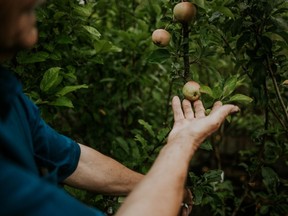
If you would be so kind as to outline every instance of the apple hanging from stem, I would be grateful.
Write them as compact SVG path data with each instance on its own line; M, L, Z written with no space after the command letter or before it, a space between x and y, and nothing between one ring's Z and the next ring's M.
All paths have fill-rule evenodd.
M176 4L173 10L173 14L175 19L179 22L184 23L188 23L192 21L195 18L196 14L197 11L195 5L189 2L182 2L177 4Z
M168 46L170 41L171 37L170 33L167 30L163 29L156 29L152 34L152 40L154 44L161 47L165 47Z
M182 91L185 98L190 101L192 102L198 100L201 94L200 91L200 86L197 82L193 81L188 81L183 87Z

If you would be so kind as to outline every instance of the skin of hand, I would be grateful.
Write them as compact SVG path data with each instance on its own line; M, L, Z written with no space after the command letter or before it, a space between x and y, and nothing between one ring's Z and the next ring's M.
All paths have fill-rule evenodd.
M73 187L79 188L91 191L109 195L128 195L142 179L143 175L129 169L113 159L104 155L97 151L85 145L79 144L81 149L81 153L77 168L64 182L64 183Z
M185 140L189 140L193 143L192 148L193 146L192 155L196 151L202 142L210 135L217 130L228 115L239 111L239 108L237 106L228 104L226 105L222 105L222 102L218 101L214 103L213 107L209 115L207 117L205 113L205 108L200 100L194 101L194 111L192 108L191 102L185 99L183 100L181 109L181 103L178 97L174 97L172 101L172 105L174 116L174 125L172 130L169 135L168 139L168 143L177 143L181 142Z
M217 130L228 115L239 111L239 107L232 105L224 105L220 102L215 103L210 114L205 117L205 110L201 101L195 101L193 111L190 101L184 100L182 104L177 96L172 99L172 105L174 116L174 126L168 137L168 142L162 149L153 165L148 173L127 198L115 216L164 216L175 216L179 214L180 209L184 194L184 187L187 176L187 172L189 167L189 163L195 152L203 141L210 135Z
M191 191L189 190L191 189L185 188L184 193L183 201L181 205L180 212L179 210L178 216L190 216L188 215L192 212L193 202L193 196Z

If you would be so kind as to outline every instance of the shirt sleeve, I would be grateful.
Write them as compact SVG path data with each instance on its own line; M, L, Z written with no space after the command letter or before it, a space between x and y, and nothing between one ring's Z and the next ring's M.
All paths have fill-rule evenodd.
M79 144L64 135L60 134L48 125L41 117L38 107L23 94L23 100L25 104L29 122L31 133L32 140L34 148L34 154L37 164L41 170L45 170L45 177L52 181L61 182L74 172L78 164L80 156L80 148Z
M73 216L103 216L105 215L96 209L87 206L78 201L56 186L40 178L34 174L30 173L9 161L1 157L0 158L0 200L1 205L0 212L0 216L16 216L20 215L39 216L62 216L66 215Z

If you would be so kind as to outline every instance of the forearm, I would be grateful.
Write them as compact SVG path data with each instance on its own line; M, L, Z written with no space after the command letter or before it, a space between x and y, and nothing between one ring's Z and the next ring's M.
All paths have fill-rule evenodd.
M102 154L89 147L79 144L81 149L81 153L79 162L77 167L74 173L66 179L64 183L74 187L80 188L105 194L122 195L126 195L132 191L137 183L143 178L143 175L133 171L129 169L113 159Z
M183 142L182 144L174 143L168 143L161 151L153 166L146 176L125 201L125 202L118 211L117 216L132 216L136 215L141 216L148 216L146 215L155 216L175 216L178 212L182 201L185 182L186 180L189 163L192 156L191 145L187 145Z

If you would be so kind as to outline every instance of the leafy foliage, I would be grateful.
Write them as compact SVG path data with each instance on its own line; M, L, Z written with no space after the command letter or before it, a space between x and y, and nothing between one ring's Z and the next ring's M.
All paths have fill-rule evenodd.
M209 113L212 103L219 99L224 103L237 103L241 108L241 114L230 117L220 130L205 142L191 163L187 185L193 192L195 205L193 209L195 215L285 215L288 211L288 181L287 177L288 139L288 90L286 85L288 74L288 38L287 29L288 3L284 0L267 1L261 0L215 0L211 1L197 0L192 1L197 7L197 16L194 22L189 25L189 38L183 38L183 26L173 20L172 9L179 0L164 0L150 1L131 0L114 1L94 0L78 2L73 0L51 1L38 10L40 37L38 45L33 50L20 52L9 64L21 78L25 91L39 106L45 119L58 130L120 161L130 168L146 173L163 145L171 128L172 118L170 107L172 95L181 95L182 87L186 79L192 79L201 84L202 99ZM98 207L112 215L119 206L119 199L76 190L67 189L82 201ZM169 47L159 49L151 41L150 34L157 28L166 28L173 37ZM189 55L189 74L184 74L185 66L183 58L185 54ZM188 53L183 49L189 45Z

